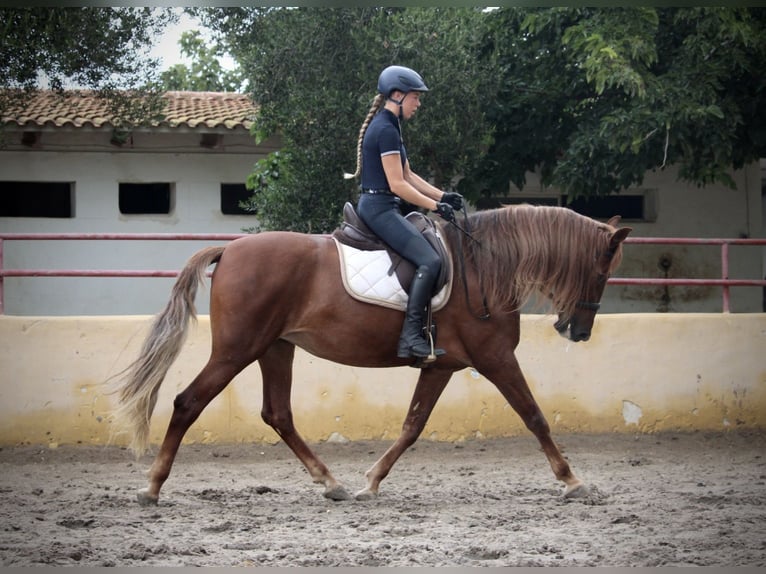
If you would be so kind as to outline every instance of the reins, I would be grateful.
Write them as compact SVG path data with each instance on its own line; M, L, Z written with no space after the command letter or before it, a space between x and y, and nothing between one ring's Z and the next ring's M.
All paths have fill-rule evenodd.
M463 213L465 227L461 227L454 219L448 222L452 225L464 235L481 247L481 242L471 235L470 224L467 211L465 205L460 209ZM470 296L467 283L467 278L465 268L465 256L463 251L462 242L458 241L458 245L459 257L461 268L462 281L466 299L467 306L470 312L471 307ZM482 278L481 270L477 268L480 290L482 295L483 311L482 315L474 315L481 320L486 320L490 318L490 314Z

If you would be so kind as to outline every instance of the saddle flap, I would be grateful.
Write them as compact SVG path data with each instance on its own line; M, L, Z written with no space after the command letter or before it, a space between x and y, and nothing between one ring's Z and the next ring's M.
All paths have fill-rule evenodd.
M352 297L360 301L401 311L405 311L408 299L408 295L401 282L398 274L392 274L387 271L391 266L391 260L388 251L383 250L373 251L363 251L342 243L333 237L338 252L342 282L347 293ZM434 313L444 307L450 298L451 290L451 280L433 297L431 302ZM406 260L402 260L405 264L400 266L413 268Z

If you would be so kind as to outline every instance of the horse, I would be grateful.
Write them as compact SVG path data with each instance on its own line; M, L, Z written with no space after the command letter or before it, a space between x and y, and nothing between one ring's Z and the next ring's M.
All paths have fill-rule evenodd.
M539 293L558 317L554 328L575 343L588 340L607 280L622 260L622 244L632 228L618 227L619 215L604 223L559 206L536 206L523 204L466 214L465 227L437 222L455 262L454 281L464 287L453 289L445 305L432 315L438 327L438 345L447 352L431 363L416 365L413 359L398 359L396 349L403 318L401 311L360 301L348 295L342 283L338 252L331 235L273 231L243 236L222 246L206 247L193 254L178 275L166 307L155 316L138 357L121 373L115 417L127 421L133 432L130 446L137 458L147 450L150 421L162 381L182 348L190 322L196 318L195 295L208 267L215 264L210 289L211 352L208 361L188 386L175 397L168 428L148 473L148 485L137 492L140 505L156 505L184 435L205 408L244 368L257 360L262 375L263 397L261 416L304 465L313 481L324 486L324 496L335 501L352 497L298 433L291 410L292 365L296 346L318 357L345 365L379 368L411 365L420 372L399 436L365 474L367 485L352 498L365 501L378 496L380 485L402 453L416 442L453 372L472 367L495 386L539 442L556 478L564 484L563 497L588 495L588 488L574 473L551 437L550 427L531 392L514 353L520 339L520 309Z

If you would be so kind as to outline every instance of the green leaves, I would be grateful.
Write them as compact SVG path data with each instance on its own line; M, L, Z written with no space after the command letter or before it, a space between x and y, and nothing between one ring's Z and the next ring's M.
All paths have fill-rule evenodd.
M156 69L156 62L149 59L146 53L154 36L176 17L171 12L157 9L143 8L49 7L7 8L0 8L0 27L2 38L0 45L0 77L5 88L30 88L36 85L41 74L45 76L53 89L61 89L70 82L84 88L134 88L146 83Z
M624 91L628 96L643 98L646 94L644 79L648 67L657 61L657 55L654 43L650 41L657 29L658 20L655 10L647 8L609 8L593 12L565 30L562 37L562 46L571 48L573 56L585 72L586 80L594 87L596 94L601 95L608 89L616 88Z
M574 197L610 193L641 182L646 171L678 166L680 177L700 185L718 182L734 185L727 173L766 154L766 8L716 7L669 8L639 7L574 7L476 9L435 7L423 8L189 8L216 36L208 46L196 32L184 36L181 48L194 62L165 72L163 88L240 91L244 79L260 109L253 134L259 142L278 133L284 145L277 178L266 177L254 190L260 218L270 228L328 231L338 223L343 202L356 197L355 183L343 180L341 173L354 170L359 129L374 96L378 72L393 62L419 70L431 89L416 117L404 125L404 136L413 169L445 189L456 188L471 200L505 193L510 182L523 188L527 172L538 171L544 186L554 187ZM172 18L171 12L145 8L1 8L0 74L6 87L31 87L43 73L55 89L73 81L112 96L126 127L159 112L152 104L160 88L149 83L154 68L144 55L150 39ZM241 65L242 74L224 71L218 59L224 49ZM137 88L151 97L142 101L120 100L120 91ZM275 172L258 167L253 178ZM0 109L8 105L7 92L0 95Z
M226 92L239 92L243 88L244 77L240 69L232 70L226 70L220 62L225 50L219 45L210 46L206 44L200 32L196 31L184 31L179 42L182 54L191 59L190 67L183 64L177 64L161 74L160 79L164 89L172 91L203 91Z
M358 182L342 179L343 171L355 171L359 130L376 93L377 78L382 69L392 63L407 65L421 72L430 88L416 117L402 126L412 170L444 187L470 168L482 149L486 150L490 128L483 116L490 93L488 76L473 57L480 40L481 13L473 9L369 8L338 9L326 8L205 10L202 19L214 26L246 72L254 98L261 108L254 130L260 140L279 133L286 154L280 162L280 180L266 180L254 197L263 229L328 232L339 225L344 201L356 200ZM256 168L255 179L261 178L264 169Z
M621 8L571 8L509 9L494 12L495 24L488 27L494 43L492 55L501 73L497 105L487 112L497 124L495 143L479 167L465 178L471 182L491 178L493 185L486 187L465 185L465 192L496 193L505 180L523 186L523 170L540 169L543 185L556 187L573 197L611 193L628 186L640 184L647 171L676 165L682 178L703 185L715 182L732 183L727 172L766 154L766 118L756 108L763 109L766 84L762 70L766 68L765 14L763 9L725 8Z
M404 136L413 169L446 189L456 188L473 202L485 195L505 195L510 182L523 188L527 172L539 172L543 186L553 187L571 197L608 194L641 183L647 171L677 167L681 178L702 185L717 182L734 185L727 173L766 154L766 10L759 8L580 7L475 9L473 8L265 8L199 9L204 19L218 31L221 40L242 65L261 110L256 128L259 139L279 133L289 154L280 167L280 180L261 193L259 213L274 227L301 230L330 230L340 216L343 201L356 197L354 185L340 178L343 171L354 171L359 128L373 98L377 76L385 66L395 62L419 70L431 89L414 119L404 124Z

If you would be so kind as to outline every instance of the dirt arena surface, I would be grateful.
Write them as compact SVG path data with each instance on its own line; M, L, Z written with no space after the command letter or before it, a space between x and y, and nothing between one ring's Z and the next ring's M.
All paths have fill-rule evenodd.
M766 431L735 431L725 433L577 435L555 436L576 472L592 487L590 497L566 501L533 437L475 440L457 444L419 441L402 458L382 484L379 498L368 502L327 500L285 445L183 445L156 507L140 507L135 500L136 489L143 487L151 455L135 461L130 452L118 447L5 447L0 450L0 566L632 566L766 566ZM314 448L352 493L364 486L363 474L390 444L386 441L314 444Z

